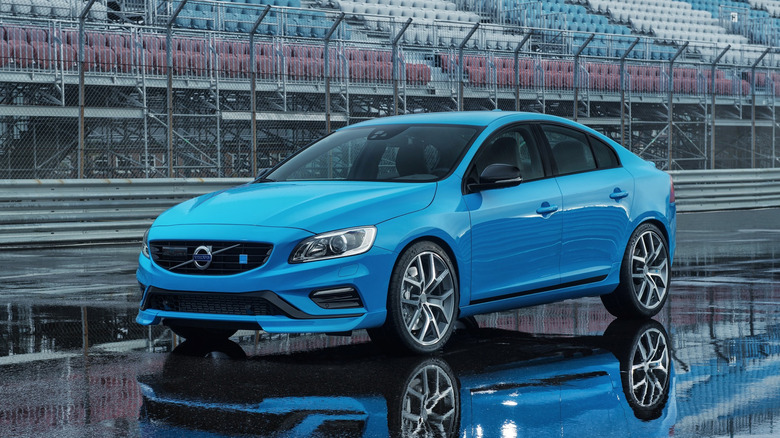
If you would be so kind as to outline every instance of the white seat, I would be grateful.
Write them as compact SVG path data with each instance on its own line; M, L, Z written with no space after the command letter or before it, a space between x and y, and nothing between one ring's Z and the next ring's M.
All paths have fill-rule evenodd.
M31 0L14 0L12 4L12 13L20 15L30 15L32 11L32 4Z

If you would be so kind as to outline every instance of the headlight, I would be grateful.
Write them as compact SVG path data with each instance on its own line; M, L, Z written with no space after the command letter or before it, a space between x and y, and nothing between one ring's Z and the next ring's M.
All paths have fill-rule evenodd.
M300 263L318 260L323 260L350 256L365 253L372 247L376 236L376 228L372 226L340 230L317 235L304 240L295 249L289 259L290 263Z
M148 239L149 229L147 229L144 234L143 236L142 243L142 253L145 257L150 258L150 256L148 244Z

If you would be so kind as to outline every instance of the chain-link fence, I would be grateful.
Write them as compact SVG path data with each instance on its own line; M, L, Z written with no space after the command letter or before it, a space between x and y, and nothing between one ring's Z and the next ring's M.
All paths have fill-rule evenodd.
M460 9L407 18L403 9L391 17L374 15L376 8L347 9L284 7L196 0L180 2L149 0L120 3L130 9L106 14L96 12L36 16L0 11L0 174L0 178L87 178L248 177L334 129L370 118L420 112L472 110L522 110L562 116L589 124L664 169L778 167L777 97L780 93L780 59L768 48L756 53L756 46L731 48L604 33L573 32L566 13L526 10L521 18L509 10L475 10L470 1L456 2ZM487 23L486 13L499 13L502 19ZM542 23L547 29L525 27Z

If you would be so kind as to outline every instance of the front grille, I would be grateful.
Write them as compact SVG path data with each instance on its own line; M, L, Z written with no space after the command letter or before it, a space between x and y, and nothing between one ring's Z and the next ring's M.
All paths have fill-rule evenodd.
M232 275L258 268L266 262L274 246L267 243L241 242L207 241L152 241L149 245L150 254L154 263L163 268L172 272L191 275ZM205 259L210 252L211 256L209 263ZM196 256L196 250L203 247L209 250L201 249ZM197 262L194 258L198 258Z
M277 306L261 296L263 292L243 293L238 294L224 293L176 292L152 288L149 293L144 306L144 310L159 310L176 312L231 315L249 315L253 316L266 315L281 315L285 314Z

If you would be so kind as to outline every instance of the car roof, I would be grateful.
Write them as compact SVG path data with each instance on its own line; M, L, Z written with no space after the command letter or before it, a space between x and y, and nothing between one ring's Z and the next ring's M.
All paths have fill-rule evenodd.
M480 111L446 112L424 113L405 115L382 117L366 121L351 126L349 127L382 125L391 124L445 124L479 126L486 126L500 119L507 119L507 121L523 121L527 120L542 121L569 121L559 117L536 113L493 110L495 111Z

